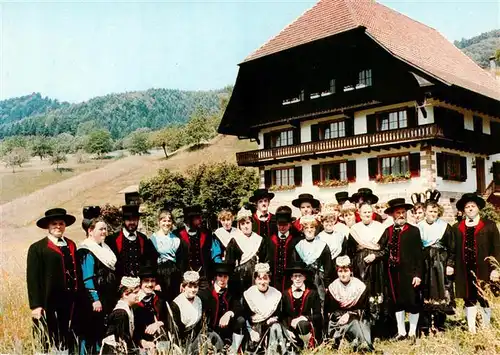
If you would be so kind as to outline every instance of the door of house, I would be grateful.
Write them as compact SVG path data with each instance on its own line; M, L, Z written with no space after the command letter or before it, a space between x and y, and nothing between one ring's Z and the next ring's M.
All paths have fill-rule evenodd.
M485 162L484 158L478 157L475 158L476 162L476 168L477 188L477 192L482 195L485 191L486 186L485 185Z

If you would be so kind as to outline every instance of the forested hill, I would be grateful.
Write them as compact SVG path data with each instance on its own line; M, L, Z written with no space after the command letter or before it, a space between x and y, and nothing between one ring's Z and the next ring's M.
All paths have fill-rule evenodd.
M12 98L6 100L0 101L0 124L6 124L15 122L29 116L48 113L48 111L64 107L68 107L70 104L66 102L61 103L57 100L50 99L47 97L42 97L40 93L33 93L33 94L20 97Z
M483 68L487 68L489 64L489 58L496 55L496 51L500 49L500 29L496 29L468 39L463 38L462 40L454 42L455 46L462 50L466 54L470 57L479 65Z
M61 104L60 108L49 110L43 110L41 101L38 110L33 110L34 115L26 115L20 120L12 115L5 115L0 122L0 138L16 135L41 135L54 136L64 132L70 133L74 135L84 135L96 129L104 128L109 130L114 139L122 138L138 128L145 127L155 130L171 124L182 124L187 122L194 111L200 109L208 113L215 113L219 110L221 97L228 95L225 89L214 91L187 91L164 89L148 89L150 90L108 95L94 98L86 102L75 104ZM19 112L28 112L28 108L23 110L23 101L21 97L0 102L0 112L4 112L15 103Z

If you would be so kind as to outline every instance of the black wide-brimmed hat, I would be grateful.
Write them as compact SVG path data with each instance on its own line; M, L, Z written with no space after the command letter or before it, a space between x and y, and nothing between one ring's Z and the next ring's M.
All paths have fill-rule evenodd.
M404 198L397 198L390 200L388 203L389 207L383 212L386 214L392 214L395 209L400 208L404 208L407 210L413 209L413 205L406 202Z
M299 194L298 198L292 201L292 205L298 208L300 208L301 204L305 202L307 202L311 203L312 207L315 208L319 208L320 204L320 201L314 198L312 194L305 193L303 194Z
M291 266L286 268L285 270L285 274L289 276L290 275L294 273L300 273L307 277L312 276L313 273L310 267L309 269L306 264L303 262L298 261L298 262L293 263Z
M199 205L191 205L193 206L188 206L184 208L183 209L183 214L184 218L188 218L198 216L202 216L203 212L202 207Z
M349 200L349 193L346 191L336 192L335 197L336 199L338 204L341 205L345 202Z
M156 267L150 262L146 262L146 263L140 266L139 272L138 276L142 279L147 278L156 278L157 276Z
M350 201L354 203L358 203L361 199L365 202L367 202L371 204L374 204L378 202L379 198L375 195L373 193L371 189L367 188L360 188L357 193L355 193L351 196Z
M276 222L277 223L289 223L293 222L292 211L290 207L286 206L282 206L278 207L275 214Z
M62 208L54 208L46 211L45 216L39 219L36 223L38 227L43 229L47 229L50 221L57 220L63 220L67 227L71 225L76 221L76 217L72 215L68 214L66 210Z
M214 275L222 274L225 275L230 275L232 274L234 269L233 265L224 262L222 263L215 263L214 266Z
M123 205L121 208L122 214L122 218L124 219L128 218L139 217L142 215L139 211L139 205Z
M456 206L457 210L462 211L464 211L465 207L465 205L469 202L475 202L479 209L483 209L484 208L486 204L485 200L476 194L474 193L466 193L457 201Z
M255 203L259 201L260 199L267 198L270 200L274 198L275 194L270 192L266 189L258 189L254 191L253 196L252 195L249 199L249 201Z

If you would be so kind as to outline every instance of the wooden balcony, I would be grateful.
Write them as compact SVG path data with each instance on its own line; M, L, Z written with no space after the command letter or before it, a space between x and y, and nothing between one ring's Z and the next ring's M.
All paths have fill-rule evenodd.
M325 156L347 151L356 151L376 148L382 146L393 144L401 144L435 139L444 137L441 127L440 129L436 124L404 129L380 132L369 134L356 135L348 137L310 142L289 146L268 149L264 149L242 152L236 154L238 166L256 166L270 164L274 161L289 161L298 160L306 158Z

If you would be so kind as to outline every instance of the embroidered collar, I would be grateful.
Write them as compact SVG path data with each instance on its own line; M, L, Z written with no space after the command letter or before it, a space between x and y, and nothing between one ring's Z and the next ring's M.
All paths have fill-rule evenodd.
M269 286L268 290L264 293L260 291L256 285L254 285L244 292L244 298L248 305L250 309L254 314L250 317L253 323L259 323L264 321L271 317L274 313L279 305L282 297L281 292L273 287Z
M385 228L383 224L377 221L372 220L367 226L362 222L357 223L351 227L351 235L356 241L360 245L365 248L373 250L380 250L380 246L378 243L386 228Z
M329 292L335 300L341 303L349 303L354 302L354 306L355 305L365 290L366 286L362 281L354 277L353 276L348 284L341 283L340 279L337 279L331 283L328 287Z
M421 238L424 248L432 245L439 241L443 236L446 230L448 224L441 219L437 219L434 223L430 224L429 225L425 219L417 224L420 231Z
M50 241L55 245L59 247L63 246L67 246L67 242L64 236L60 238L57 238L53 236L50 234L47 235L47 236Z
M312 241L308 241L304 239L297 243L295 247L296 250L303 262L309 265L313 264L321 255L324 249L327 244L316 236Z
M94 239L90 238L86 238L80 245L79 249L87 249L107 267L112 270L115 270L115 265L117 261L116 255L114 253L106 243L102 243L102 245L98 244Z
M331 234L325 231L323 231L318 234L318 238L327 244L331 252L331 254L332 260L338 256L342 251L342 247L344 242L346 238L343 234L338 231L334 230Z
M185 330L190 330L196 326L202 317L202 303L200 298L197 295L192 303L187 299L184 293L180 293L173 301L178 306L180 313L181 317L181 321L187 329Z
M224 227L219 227L214 233L225 247L226 247L237 232L237 229L233 227L230 228L232 229L228 232Z
M480 220L480 217L478 213L472 220L469 217L465 216L465 225L468 227L473 227L477 226Z
M243 254L240 261L240 265L244 264L251 259L256 255L260 247L263 238L254 232L248 237L239 230L234 236L234 238L241 250L242 250Z

